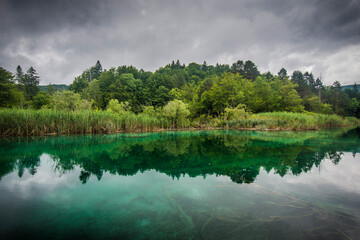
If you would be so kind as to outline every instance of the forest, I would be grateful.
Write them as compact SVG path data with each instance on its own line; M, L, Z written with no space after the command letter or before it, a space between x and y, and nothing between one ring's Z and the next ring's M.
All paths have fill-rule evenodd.
M230 65L224 64L208 65L205 61L203 64L193 63L186 65L177 60L153 72L140 70L133 66L122 66L105 70L99 61L74 79L67 90L56 90L51 84L42 92L39 87L40 77L32 66L25 73L19 65L14 74L0 67L0 116L4 122L14 118L22 119L31 115L48 115L55 118L65 114L64 118L95 118L102 114L101 120L86 123L86 125L66 132L90 132L98 131L109 132L121 130L153 130L157 128L172 129L207 126L217 127L272 128L306 128L332 127L344 124L353 124L360 115L360 95L356 83L350 88L343 90L338 80L329 86L325 86L320 78L315 78L311 72L294 71L290 76L284 67L276 74L270 72L260 73L257 66L250 60L245 61L239 60ZM0 126L2 134L12 132L9 126ZM65 132L53 126L51 131ZM130 125L138 125L129 127L129 118L133 121ZM19 130L16 135L26 134ZM111 122L103 126L111 117ZM29 126L25 126L29 135ZM335 122L328 122L332 118Z

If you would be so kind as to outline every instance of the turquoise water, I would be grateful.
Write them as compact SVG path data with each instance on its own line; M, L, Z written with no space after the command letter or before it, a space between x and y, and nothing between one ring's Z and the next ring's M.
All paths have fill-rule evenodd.
M7 239L358 239L360 234L360 129L307 132L228 131L223 130L171 132L144 134L127 134L84 136L73 136L0 139L0 239Z

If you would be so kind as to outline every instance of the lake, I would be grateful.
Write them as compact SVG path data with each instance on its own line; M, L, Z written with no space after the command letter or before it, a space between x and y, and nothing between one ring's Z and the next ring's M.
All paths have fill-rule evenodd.
M270 131L229 131L225 130L168 132L139 134L90 135L0 139L0 239L7 239L357 239L360 235L360 128L325 131L284 132Z

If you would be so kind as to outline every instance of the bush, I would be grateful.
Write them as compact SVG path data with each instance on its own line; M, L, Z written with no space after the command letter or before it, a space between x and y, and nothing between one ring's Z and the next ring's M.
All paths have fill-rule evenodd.
M190 113L185 104L180 100L176 100L168 102L168 104L164 106L163 111L164 116L171 120L171 121L175 128L180 127L185 127L186 123L186 118Z

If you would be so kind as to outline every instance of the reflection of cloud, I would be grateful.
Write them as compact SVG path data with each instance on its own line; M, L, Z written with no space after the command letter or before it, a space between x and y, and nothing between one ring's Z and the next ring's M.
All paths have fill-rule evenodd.
M72 171L61 176L55 176L57 175L54 170L54 163L50 155L46 154L42 154L40 157L40 164L37 168L37 172L33 175L29 174L26 170L23 175L20 179L16 171L14 171L10 174L6 176L2 179L2 185L9 191L13 192L17 194L23 198L27 198L35 196L40 192L46 192L51 191L61 186L71 186L75 183L79 183L78 177L80 170L78 167L74 166L74 168Z
M266 174L264 170L262 170L259 176L259 181L276 186L277 189L286 188L301 184L308 185L309 188L313 188L315 189L320 186L329 185L334 187L340 190L360 194L360 158L357 156L353 157L352 153L344 153L339 163L335 166L329 159L325 159L321 164L319 168L312 168L310 172L304 173L304 172L297 176L291 175L292 174L285 175L282 179L279 175L273 174L273 170L270 174Z

